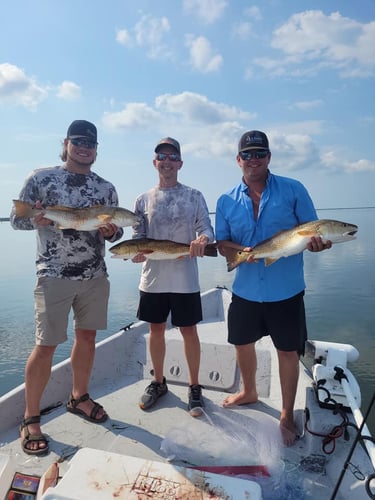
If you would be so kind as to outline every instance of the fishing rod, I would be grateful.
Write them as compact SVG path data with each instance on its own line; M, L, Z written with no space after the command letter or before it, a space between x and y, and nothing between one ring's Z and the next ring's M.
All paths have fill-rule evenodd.
M365 415L360 425L347 457L336 485L331 497L330 496L330 500L334 500L335 499L340 486L353 454L356 447L360 439L363 438L362 433L363 429L367 427L366 422L371 412L373 405L375 401L375 391L373 394ZM370 482L375 478L375 474L371 474L367 479L366 490L370 498L375 498L370 489Z

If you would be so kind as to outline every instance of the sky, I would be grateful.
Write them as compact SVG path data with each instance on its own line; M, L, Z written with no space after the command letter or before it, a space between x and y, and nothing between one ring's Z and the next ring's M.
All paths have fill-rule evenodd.
M241 181L241 172L236 162L238 140L245 131L256 129L264 131L269 137L272 154L270 169L273 173L298 179L305 185L318 209L327 208L375 206L375 0L264 0L256 2L240 0L93 0L89 2L66 0L19 0L15 2L2 2L0 22L0 169L1 181L0 216L7 217L27 175L32 169L60 164L61 147L69 124L77 118L94 122L98 129L98 158L93 167L97 173L115 184L122 207L132 209L136 196L157 184L157 173L152 164L154 148L161 137L171 136L180 141L184 163L179 175L180 182L197 188L204 194L210 211L215 211L217 197Z

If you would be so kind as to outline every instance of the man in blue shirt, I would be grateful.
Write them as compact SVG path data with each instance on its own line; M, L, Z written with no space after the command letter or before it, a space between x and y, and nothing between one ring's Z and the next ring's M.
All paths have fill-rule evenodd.
M289 446L295 441L297 432L293 416L293 411L299 374L299 355L304 354L304 346L307 335L303 295L305 287L303 265L303 253L277 260L272 266L265 266L263 260L254 265L254 260L250 255L247 261L238 266L232 288L233 293L228 315L228 341L236 346L237 360L241 373L243 386L241 392L228 396L222 404L226 407L257 402L258 398L255 379L257 365L255 343L263 336L270 335L278 353L282 401L280 427L284 443ZM268 167L271 159L268 138L264 132L255 130L244 133L239 142L237 161L243 175L241 183L218 198L216 210L216 236L221 254L225 255L225 249L229 247L247 251L262 241L280 231L289 229L303 223L318 219L313 203L306 189L299 181L271 174ZM323 244L320 238L312 238L307 249L316 252L331 247L331 242Z

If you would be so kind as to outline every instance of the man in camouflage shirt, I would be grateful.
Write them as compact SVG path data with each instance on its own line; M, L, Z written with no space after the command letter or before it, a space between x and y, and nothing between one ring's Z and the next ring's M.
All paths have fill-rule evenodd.
M123 237L123 229L109 223L95 231L79 231L72 229L58 229L43 213L33 218L16 217L14 210L10 216L13 229L36 230L37 240L37 252L36 261L37 281L34 293L35 304L36 344L26 364L25 377L25 391L26 407L21 429L22 448L25 453L33 455L46 455L49 450L48 442L40 427L40 402L51 373L52 360L57 345L66 341L69 312L72 308L74 312L75 339L71 355L73 378L72 393L66 409L94 423L103 423L108 417L102 406L91 399L88 394L88 387L94 360L96 330L107 328L107 311L109 292L109 284L105 260L105 240L113 242ZM64 140L61 158L65 163L61 166L38 169L33 171L26 180L18 198L39 208L58 205L76 208L83 208L95 205L118 206L118 196L114 186L90 170L97 157L97 131L95 125L84 120L76 120L68 128L67 136Z

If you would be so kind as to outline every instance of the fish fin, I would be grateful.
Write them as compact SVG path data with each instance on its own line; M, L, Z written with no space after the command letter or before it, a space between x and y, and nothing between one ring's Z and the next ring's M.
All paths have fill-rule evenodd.
M316 231L314 231L310 229L302 229L297 231L300 236L306 236L311 237L316 236Z
M78 210L76 209L71 207L56 205L54 206L49 206L48 205L47 210L51 210L67 212L72 211L73 214L73 211ZM78 209L81 210L83 209Z
M34 215L32 205L24 201L20 200L13 200L13 202L15 210L15 215L18 217L33 217Z
M102 224L112 223L111 222L112 220L112 216L107 214L101 214L97 216L97 217Z
M154 253L154 250L150 249L143 249L145 250L141 250L138 252L139 254L148 255Z
M265 265L266 267L271 265L278 260L280 259L278 258L273 258L267 257L265 258L264 259Z
M216 244L211 243L211 244L206 245L205 249L204 250L204 255L206 256L217 257L217 248Z

